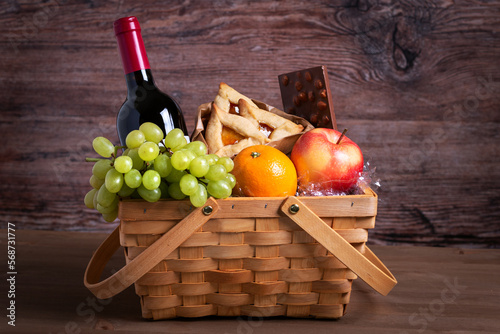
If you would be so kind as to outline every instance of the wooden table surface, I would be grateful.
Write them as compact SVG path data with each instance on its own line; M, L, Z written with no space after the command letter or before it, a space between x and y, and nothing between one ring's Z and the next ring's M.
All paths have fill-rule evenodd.
M347 333L427 333L445 332L452 333L469 333L473 332L500 333L500 321L497 314L500 309L500 250L390 246L372 246L373 250L400 281L388 296L380 296L359 279L354 282L351 299L346 315L338 320L321 320L282 318L252 319L242 317L236 318L219 318L215 317L158 321L154 322L141 319L139 299L131 288L108 300L98 300L83 286L83 274L92 253L107 235L99 233L35 231L31 230L19 230L15 232L16 250L15 300L16 310L16 328L7 325L5 302L2 302L1 333L92 333L98 330L113 330L129 333L306 333L314 331L320 333L330 333L337 330ZM124 265L123 254L119 252L104 271L108 274ZM1 230L2 253L6 255L7 230ZM6 279L2 277L2 300L6 299Z

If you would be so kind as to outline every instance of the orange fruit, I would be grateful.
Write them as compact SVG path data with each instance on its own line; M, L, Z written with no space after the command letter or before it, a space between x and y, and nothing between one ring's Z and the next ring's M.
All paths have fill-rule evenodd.
M231 173L236 177L236 188L240 195L256 197L279 197L292 196L296 194L297 186L297 177L296 170L290 158L278 149L265 145L255 145L243 149L234 159L234 168Z

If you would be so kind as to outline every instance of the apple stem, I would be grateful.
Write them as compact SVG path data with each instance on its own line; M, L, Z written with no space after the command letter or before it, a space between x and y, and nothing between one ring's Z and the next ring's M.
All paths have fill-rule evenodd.
M345 134L348 130L346 127L343 131L336 144L338 144L336 145L340 144L341 141L345 135Z

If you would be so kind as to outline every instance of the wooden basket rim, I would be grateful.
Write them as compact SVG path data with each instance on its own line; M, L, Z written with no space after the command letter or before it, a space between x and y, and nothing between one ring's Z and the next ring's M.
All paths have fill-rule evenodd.
M365 188L364 194L340 196L303 196L297 197L321 217L369 217L377 215L377 194L370 188ZM118 218L123 221L148 220L163 220L167 217L171 219L182 219L194 209L188 199L184 200L161 199L157 202L152 203L139 199L120 200ZM283 215L280 210L281 205L289 197L228 197L230 198L217 200L220 209L213 218L263 218L282 217Z

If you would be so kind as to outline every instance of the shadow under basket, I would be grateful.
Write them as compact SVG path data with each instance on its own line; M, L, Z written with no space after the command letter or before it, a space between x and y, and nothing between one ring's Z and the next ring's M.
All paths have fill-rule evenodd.
M294 317L339 318L343 316L350 298L352 281L358 277L385 296L396 283L395 278L365 244L368 238L367 229L374 228L377 209L377 195L370 189L366 189L364 194L344 196L268 198L235 197L222 200L209 199L203 208L195 208L187 201L162 200L153 204L140 200L124 200L120 202L119 211L120 225L103 243L93 256L85 273L85 284L98 298L110 298L135 282L135 291L140 297L143 317L157 320L182 317L225 316L256 316L260 317L283 316ZM127 265L107 279L100 281L101 274L110 257L120 246L124 246Z

